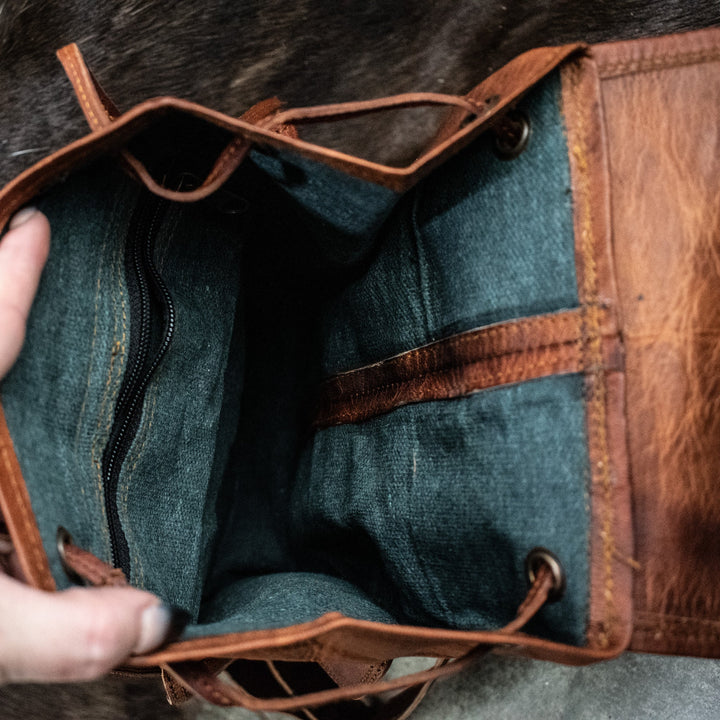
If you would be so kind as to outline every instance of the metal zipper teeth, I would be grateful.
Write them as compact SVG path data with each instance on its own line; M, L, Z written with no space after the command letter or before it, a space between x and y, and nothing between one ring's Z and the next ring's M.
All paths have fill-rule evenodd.
M106 514L110 537L113 564L121 569L129 578L130 570L129 548L119 516L117 492L122 465L136 434L146 389L153 375L166 353L175 330L175 311L172 298L153 262L152 252L159 219L167 203L154 199L154 207L146 214L141 208L140 225L144 227L144 215L150 215L151 219L143 238L140 229L136 230L132 239L133 269L136 276L140 304L137 352L128 371L121 395L117 403L111 438L106 449L103 476ZM154 294L160 304L165 323L161 340L151 362L147 365L152 335L152 313L151 294L148 278L152 279Z

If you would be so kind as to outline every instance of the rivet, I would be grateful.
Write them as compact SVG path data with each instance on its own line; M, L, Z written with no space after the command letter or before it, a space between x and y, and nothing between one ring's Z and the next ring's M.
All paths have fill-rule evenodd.
M527 147L530 135L530 123L527 115L518 109L508 111L494 128L495 136L495 152L498 157L505 160L513 159L520 155Z
M531 585L535 582L537 572L543 564L547 565L552 573L553 581L553 586L548 596L548 603L556 602L561 599L565 592L566 588L566 576L562 565L558 557L549 550L543 547L535 547L528 554L525 561L525 570L528 580Z

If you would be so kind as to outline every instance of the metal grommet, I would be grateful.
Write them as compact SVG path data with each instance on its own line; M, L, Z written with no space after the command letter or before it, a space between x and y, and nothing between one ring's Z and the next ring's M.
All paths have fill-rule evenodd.
M502 159L514 159L526 149L530 135L530 122L526 114L516 108L508 112L499 122L495 129L495 151L497 156Z
M548 603L556 602L561 599L565 592L566 586L566 576L562 565L558 557L549 550L543 547L535 547L528 554L525 561L525 571L531 586L535 581L537 572L544 563L549 567L553 577L553 586L548 596Z
M66 546L73 543L73 538L67 529L62 526L58 526L56 537L56 544L59 558L62 566L69 580L75 584L81 585L85 584L84 580L78 575L68 563L66 555Z

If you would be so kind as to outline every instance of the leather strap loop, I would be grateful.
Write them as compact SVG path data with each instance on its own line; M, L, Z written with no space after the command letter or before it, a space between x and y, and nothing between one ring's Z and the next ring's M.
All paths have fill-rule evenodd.
M205 180L199 187L190 191L171 190L162 186L155 180L142 162L128 150L122 150L121 156L125 165L135 177L139 180L153 193L168 200L183 202L194 202L210 196L226 182L243 161L250 147L250 142L239 136L231 141L220 154ZM120 113L89 70L77 45L73 43L60 49L57 55L74 89L91 130L98 130L111 124ZM250 121L258 115L254 107L242 118ZM273 107L263 104L269 112Z
M241 137L237 137L222 151L207 177L198 188L186 191L171 190L157 183L143 163L127 150L122 151L121 156L125 164L131 171L151 192L165 199L178 202L195 202L210 196L224 184L241 164L250 148L250 144Z
M271 711L288 712L362 697L373 696L392 691L404 690L410 687L428 684L440 678L454 674L472 664L492 650L492 645L478 645L461 657L430 669L399 678L369 684L358 684L291 697L266 699L253 696L238 684L229 684L208 671L201 661L167 664L163 668L194 693L214 704L225 706L240 706L253 711ZM516 618L502 629L501 633L511 635L516 633L533 618L546 602L555 582L549 567L543 565L537 573L535 580L519 609Z
M316 692L301 696L268 699L255 697L239 685L226 682L215 676L210 675L197 663L175 663L163 667L172 675L198 696L214 704L227 707L238 706L254 711L290 712L307 708L399 690L404 690L411 686L422 685L456 673L472 664L491 650L489 646L478 646L460 658L444 665L403 677L380 682L372 686L363 684Z
M422 685L413 686L386 699L377 699L373 702L366 699L351 700L313 708L311 712L307 707L291 713L302 720L405 720L421 702L432 683L428 682ZM266 666L277 684L290 696L301 695L323 687L334 687L327 682L332 682L328 676L326 682L319 681L317 672L307 672L306 663L277 662L267 661ZM245 689L249 690L247 677L242 671L234 672L235 664L227 668L231 675L238 678ZM273 693L259 693L263 697L272 697ZM437 660L436 665L446 664L447 660ZM368 683L377 680L363 680ZM335 683L341 686L349 683ZM253 690L254 695L259 694Z

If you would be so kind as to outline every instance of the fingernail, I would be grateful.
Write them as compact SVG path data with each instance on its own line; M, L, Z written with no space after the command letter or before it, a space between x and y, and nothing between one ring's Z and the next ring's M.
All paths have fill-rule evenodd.
M148 652L177 639L191 619L190 614L179 608L163 604L147 607L142 614L140 636L133 651L135 655Z
M9 229L14 229L18 227L26 222L38 212L35 207L26 207L14 215L9 224Z

